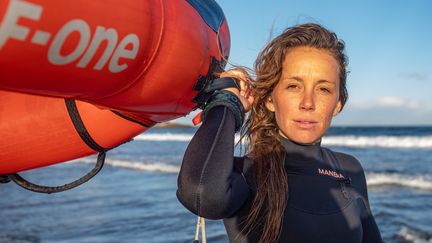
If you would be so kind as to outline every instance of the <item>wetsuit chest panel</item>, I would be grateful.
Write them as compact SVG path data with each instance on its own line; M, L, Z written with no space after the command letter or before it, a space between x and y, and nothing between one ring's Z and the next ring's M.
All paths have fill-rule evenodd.
M348 242L353 243L358 242L362 242L363 232L360 219L357 215L359 213L356 203L353 202L338 213L324 215L312 214L306 212L302 212L294 208L290 207L287 208L284 216L283 229L279 242L305 242L310 243L317 242L333 243Z
M352 202L352 196L343 193L344 189L342 183L336 181L336 180L314 176L293 175L288 175L288 183L289 187L288 192L288 206L306 212L313 214L330 214L340 212Z

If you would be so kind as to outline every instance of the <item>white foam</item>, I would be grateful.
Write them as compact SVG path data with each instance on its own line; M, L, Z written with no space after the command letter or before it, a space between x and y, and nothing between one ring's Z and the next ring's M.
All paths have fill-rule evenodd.
M384 173L366 173L367 181L368 186L382 186L391 185L403 187L413 188L425 190L432 190L432 177L424 175L403 175L396 173L390 173L392 174Z
M109 165L109 166L127 169L141 171L159 172L166 173L177 173L180 171L180 167L178 166L162 163L158 162L146 163L147 162L134 161L120 160L106 159L105 161L105 165ZM85 164L92 163L90 164L95 163L95 159L83 158L85 159L77 159L70 162L79 163L87 163Z
M390 185L404 187L426 190L432 191L432 176L420 175L412 175L408 176L395 173L366 173L367 182L368 186L372 187L377 186L386 186ZM152 162L134 161L122 160L110 159L106 159L105 164L109 166L133 170L141 171L145 171L167 173L175 173L177 174L180 170L180 166L168 164L160 162ZM95 158L85 158L81 159L77 159L70 162L72 163L82 163L91 164L95 163Z
M402 227L397 233L398 236L409 242L416 243L432 243L432 238L427 239L419 233L407 227L403 226Z
M143 141L178 141L189 142L192 138L194 134L184 134L164 133L144 133L135 137L134 140ZM236 135L235 138L235 142L239 141L240 136Z
M432 136L324 136L321 143L325 146L332 146L355 147L375 147L398 148L411 148L432 149ZM193 138L193 134L184 133L180 134L170 133L144 133L134 138L135 140L142 141L177 141L188 142ZM235 138L236 143L239 139L238 135Z
M193 135L194 134L183 134L163 133L144 133L135 137L134 140L143 141L189 141L192 139Z
M333 146L356 147L376 147L399 148L413 148L432 149L432 136L327 136L322 138L322 144L326 146Z

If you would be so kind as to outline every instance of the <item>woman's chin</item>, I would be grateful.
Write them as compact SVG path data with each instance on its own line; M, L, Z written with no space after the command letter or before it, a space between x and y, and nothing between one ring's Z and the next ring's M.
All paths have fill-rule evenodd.
M286 138L296 143L301 144L313 144L320 140L321 138L320 134L302 133L287 133L281 132L281 135Z
M315 137L313 138L305 138L295 139L297 138L291 139L295 142L299 144L314 144L320 140L320 138L319 137Z

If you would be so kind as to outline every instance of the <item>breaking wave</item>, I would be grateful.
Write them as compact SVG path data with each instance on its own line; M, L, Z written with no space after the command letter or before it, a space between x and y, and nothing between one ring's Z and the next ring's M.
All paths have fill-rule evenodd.
M132 170L141 171L159 172L166 173L177 173L180 171L180 167L178 166L163 163L157 162L152 162L148 163L144 162L136 161L118 160L114 159L106 159L105 164L109 166L114 167ZM86 159L88 158L84 159L78 159L70 162L80 163L93 164L94 164L96 160L92 159Z
M347 136L327 136L323 137L322 142L323 146L332 146L355 147L374 147L397 148L411 148L432 149L432 136L353 136L349 135ZM174 141L187 142L191 140L194 134L182 133L184 134L166 133L144 133L134 138L134 140L143 141ZM235 140L238 141L239 137L240 136L236 136Z
M424 175L403 175L396 173L366 173L367 181L368 186L376 187L381 186L387 186L391 185L396 186L412 188L426 190L432 190L432 177Z
M427 235L423 233L421 233L407 227L403 226L397 233L397 236L403 240L408 242L415 243L432 243L432 237Z
M432 149L432 136L328 136L322 138L322 144L326 146L333 146L356 147L375 147L398 148L413 148Z
M376 173L372 172L366 174L367 179L367 183L369 187L389 186L395 186L426 190L432 191L432 176L422 175L403 175L396 173ZM113 159L106 159L105 164L112 167L120 168L139 171L157 172L166 173L178 173L180 170L180 166L176 165L168 164L160 162L153 162L133 161ZM95 159L84 158L86 159L78 159L71 162L82 163L91 164L95 163Z

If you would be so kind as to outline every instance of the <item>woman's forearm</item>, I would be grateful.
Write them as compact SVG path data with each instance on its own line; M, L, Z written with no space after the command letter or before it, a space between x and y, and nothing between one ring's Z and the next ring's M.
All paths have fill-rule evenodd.
M207 218L216 219L228 217L241 207L249 196L249 188L242 174L234 168L234 149L235 119L232 111L223 106L217 106L209 111L203 123L194 136L189 145L185 153L178 179L178 185L177 196L182 204L191 211L196 214Z

